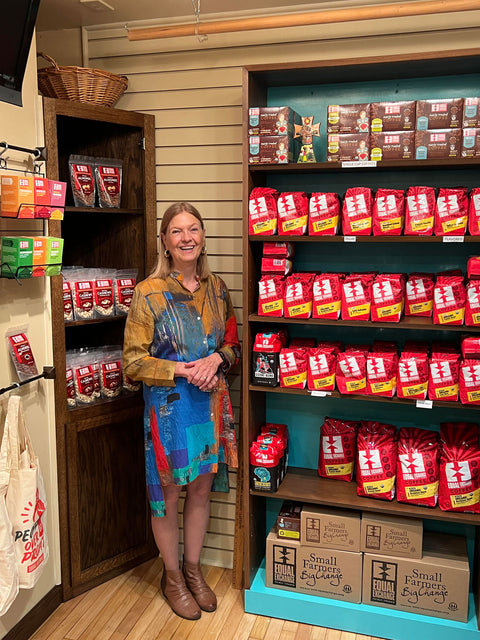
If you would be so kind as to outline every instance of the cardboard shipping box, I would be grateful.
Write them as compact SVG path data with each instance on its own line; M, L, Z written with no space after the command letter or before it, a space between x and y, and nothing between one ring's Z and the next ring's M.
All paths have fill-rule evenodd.
M369 513L363 512L361 523L361 539L360 550L366 552L413 558L422 558L423 523L421 519Z
M302 545L297 540L278 540L274 527L267 538L266 549L266 586L295 591L306 594L341 600L347 602L360 603L361 599L362 567L362 554Z
M300 540L302 544L355 552L360 552L360 514L349 510L322 507L316 505L304 504L301 514L301 535Z
M434 533L425 534L423 559L411 559L365 553L364 555L362 603L464 622L468 621L469 567L465 537Z

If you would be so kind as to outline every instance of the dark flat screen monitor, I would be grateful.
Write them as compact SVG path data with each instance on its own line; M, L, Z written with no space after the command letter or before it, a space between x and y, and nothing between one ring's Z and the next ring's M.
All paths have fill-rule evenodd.
M22 106L22 86L40 1L41 0L2 0L0 7L0 100L15 105Z

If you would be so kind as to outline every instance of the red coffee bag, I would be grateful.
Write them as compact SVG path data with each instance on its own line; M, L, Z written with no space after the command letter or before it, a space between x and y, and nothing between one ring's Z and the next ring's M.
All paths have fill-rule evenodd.
M341 288L341 279L340 274L334 273L324 273L315 276L313 284L313 305L312 318L331 319L338 320L341 312L341 301L342 297Z
M406 196L405 223L404 235L432 235L434 226L435 204L436 204L435 195L435 188L426 186L413 186L408 188Z
M459 368L460 354L454 353L432 353L429 364L428 396L430 400L437 401L457 401L459 390Z
M468 326L480 326L480 280L472 280L467 283L466 292L466 300L465 323Z
M312 193L310 197L309 206L309 214L308 235L336 235L339 229L340 203L338 193Z
M343 394L365 394L366 390L366 357L365 353L358 351L342 352L337 355L336 372L336 381L339 392Z
M261 262L261 271L262 275L275 275L286 276L290 274L293 268L293 264L291 260L282 257L264 256Z
M455 235L456 236L465 235L468 217L468 197L466 188L440 188L437 198L435 212L435 222L434 229L437 236Z
M262 187L256 187L251 191L249 199L249 235L275 235L277 232L277 207L278 191L274 189Z
M361 320L368 321L370 317L373 275L369 274L350 274L345 279L342 286L342 295L341 314L343 320Z
M279 195L277 204L278 210L278 231L280 235L302 235L306 234L308 226L308 219L309 201L307 195L302 192L284 192Z
M464 322L466 303L466 291L463 276L450 275L438 275L434 289L434 297L433 320L433 324L445 324L460 325Z
M464 359L460 364L460 379L459 383L460 387L460 401L464 404L480 404L480 360L468 359Z
M468 228L470 235L475 236L480 235L480 187L476 187L471 190L469 197L468 218Z
M353 187L348 189L343 200L342 213L342 229L344 235L370 235L372 230L372 210L373 198L371 189L366 187Z
M357 495L386 500L393 500L395 496L395 485L397 458L397 434L394 426L377 422L363 422L359 428L357 436L357 468L356 472L357 486Z
M295 252L295 245L291 242L263 242L263 257L271 257L284 258L284 259L293 257Z
M263 275L259 283L258 315L266 316L279 317L283 317L283 299L285 287L285 277L277 276Z
M428 274L412 273L408 278L406 284L405 316L414 316L431 317L433 309L434 285L434 280L432 275Z
M335 387L336 354L333 348L329 349L318 347L308 349L307 353L308 361L308 374L307 381L309 390L334 391Z
M395 396L397 380L398 357L394 351L384 352L377 351L369 353L366 360L367 372L367 379L366 394L391 398Z
M414 427L404 427L399 430L397 473L397 501L431 507L435 507L438 501L439 483L439 457L440 453L438 436L436 432Z
M403 190L389 189L379 188L376 193L373 205L373 235L378 236L401 235L404 226L405 208L405 198Z
M319 476L329 478L350 482L353 477L354 466L356 454L356 435L358 427L357 422L325 417L323 425L321 426L318 471Z
M441 425L440 434L441 441L439 503L440 509L444 511L452 511L476 513L480 513L480 450L478 444L478 425L470 423L449 423Z
M372 288L372 292L373 296L371 308L371 320L374 322L400 322L403 311L405 298L405 277L401 274L380 274L375 277Z
M284 388L294 388L305 389L307 382L307 356L306 349L302 348L283 348L280 353L280 386Z
M311 318L313 302L312 298L313 294L312 290L314 277L314 273L294 273L287 277L284 295L284 317L293 318L302 318L306 319Z
M397 397L406 399L425 400L427 396L429 373L427 353L411 353L407 351L401 354L398 364L397 391Z

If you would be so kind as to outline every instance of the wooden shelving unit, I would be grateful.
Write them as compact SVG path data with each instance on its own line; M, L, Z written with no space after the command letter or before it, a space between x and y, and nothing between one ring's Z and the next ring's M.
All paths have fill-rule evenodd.
M261 317L257 312L262 242L290 241L295 243L294 270L407 272L420 271L436 272L456 267L465 271L467 257L476 253L480 238L467 236L458 242L446 242L440 237L357 237L354 243L338 237L250 236L248 229L248 199L253 187L267 186L282 191L345 191L347 186L406 188L411 185L452 186L465 185L469 188L480 185L480 160L459 160L383 162L373 166L346 167L322 161L312 164L248 165L248 147L244 145L243 237L244 275L243 398L243 526L245 611L331 627L355 633L407 640L413 635L424 640L480 640L477 618L478 603L479 548L472 559L473 593L471 597L469 623L463 624L428 616L403 614L392 609L357 605L265 587L264 572L265 539L274 513L285 499L380 513L395 513L420 518L436 527L469 528L474 547L478 547L480 515L446 512L356 496L356 484L319 478L313 461L318 451L320 426L325 415L363 417L364 411L374 412L379 420L400 426L404 423L423 426L434 420L477 421L475 408L455 403L434 403L432 413L416 409L414 401L363 396L343 396L336 392L324 399L306 391L263 387L251 384L252 352L255 334L263 328L285 327L292 335L371 343L377 337L399 342L419 336L423 339L459 341L461 334L479 332L471 327L434 325L430 318L404 318L400 323L305 320ZM248 106L289 106L302 115L312 115L325 124L327 104L477 95L480 48L466 52L457 51L360 59L246 67L244 74L244 139L247 140ZM249 448L265 421L291 423L290 453L295 458L276 494L267 494L249 489ZM297 450L308 451L309 463L301 460L295 450L301 438L304 444ZM319 160L326 154L324 150L316 153Z
M72 597L153 556L155 551L150 529L149 509L146 503L143 446L143 401L140 393L94 404L90 406L67 410L65 377L66 351L73 348L123 344L125 316L64 323L63 309L62 276L51 278L54 363L57 371L55 386L55 409L59 487L62 583L65 600ZM69 181L68 159L71 154L122 159L123 165L122 208L74 207L70 187L67 192L64 220L50 222L50 234L64 237L63 265L105 268L138 268L138 279L143 279L153 266L156 254L156 230L154 152L154 117L145 114L44 98L45 141L48 149L47 177Z

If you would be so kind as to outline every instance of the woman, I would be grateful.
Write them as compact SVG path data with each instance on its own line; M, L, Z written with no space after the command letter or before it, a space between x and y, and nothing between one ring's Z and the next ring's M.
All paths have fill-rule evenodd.
M197 209L188 203L179 202L166 209L161 225L159 259L152 274L137 285L126 323L124 343L124 365L127 376L144 382L146 479L151 508L153 534L164 563L161 585L163 594L176 614L187 619L199 619L202 611L216 610L216 596L204 581L200 568L200 555L209 519L209 495L214 481L214 490L228 490L227 465L237 467L236 441L231 407L225 375L240 357L236 321L226 284L209 270L206 256L204 223ZM184 548L183 567L179 569L178 499L183 486L186 490L183 514Z

